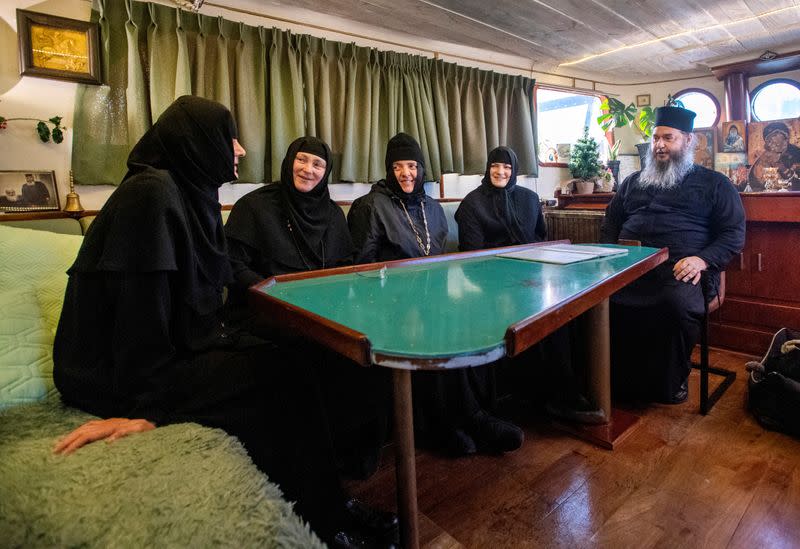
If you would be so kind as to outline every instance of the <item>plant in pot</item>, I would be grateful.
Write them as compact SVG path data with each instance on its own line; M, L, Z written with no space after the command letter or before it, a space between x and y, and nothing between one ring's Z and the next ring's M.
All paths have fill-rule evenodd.
M636 129L644 141L636 145L641 164L643 168L649 152L651 138L655 122L655 112L652 107L647 106L637 109L633 102L627 105L615 98L608 97L603 100L600 106L603 113L597 118L597 122L605 133L614 128L620 128L626 126L630 126ZM664 106L672 106L685 107L681 101L669 94Z
M608 145L608 159L606 163L607 168L610 170L613 177L613 190L616 190L617 185L618 185L620 161L618 159L618 155L622 140L616 139L613 145Z
M599 160L599 145L595 139L589 136L588 127L584 127L583 135L572 147L570 160L568 167L574 179L569 182L574 184L576 194L588 194L593 192L597 178L603 174L603 168Z

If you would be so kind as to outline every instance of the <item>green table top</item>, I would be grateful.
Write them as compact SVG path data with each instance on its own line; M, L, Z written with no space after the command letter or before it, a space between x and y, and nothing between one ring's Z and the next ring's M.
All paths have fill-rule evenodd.
M435 359L445 357L486 355L487 361L504 355L504 335L510 325L555 309L608 279L658 252L656 248L632 247L627 254L563 265L559 265L499 257L493 255L455 259L386 269L383 277L375 270L286 281L260 287L259 291L364 334L369 339L373 353L415 358Z

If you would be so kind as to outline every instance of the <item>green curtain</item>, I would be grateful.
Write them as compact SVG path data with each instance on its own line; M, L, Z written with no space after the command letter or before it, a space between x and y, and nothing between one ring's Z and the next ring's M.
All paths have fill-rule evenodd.
M240 164L240 180L252 183L279 179L281 161L290 142L301 135L315 135L329 143L334 155L333 181L375 181L385 176L384 157L386 141L400 130L415 136L422 146L428 179L437 179L444 172L483 173L487 150L502 143L514 148L520 157L520 173L537 174L531 79L469 68L423 57L373 49L186 12L169 6L122 0L99 0L97 17L101 26L104 86L79 86L74 123L73 170L79 184L118 184L125 172L125 161L132 146L176 97L189 93L218 101L229 107L238 121L240 140L249 152Z

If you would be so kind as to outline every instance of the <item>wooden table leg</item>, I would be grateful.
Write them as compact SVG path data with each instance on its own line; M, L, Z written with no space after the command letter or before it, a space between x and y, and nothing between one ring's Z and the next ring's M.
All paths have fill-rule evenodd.
M557 426L583 439L608 449L613 449L615 444L620 443L638 422L640 418L636 415L622 410L611 408L611 373L609 299L605 299L589 310L582 316L580 325L582 329L582 343L587 350L588 362L588 385L590 398L604 414L607 423L599 425L582 425L557 421Z
M396 447L395 461L398 510L401 532L401 546L406 549L419 549L419 533L416 478L411 379L411 371L395 369L393 372L395 433Z
M610 353L610 337L609 300L605 299L585 313L586 328L585 345L588 350L589 364L588 376L590 397L603 413L607 421L611 416Z

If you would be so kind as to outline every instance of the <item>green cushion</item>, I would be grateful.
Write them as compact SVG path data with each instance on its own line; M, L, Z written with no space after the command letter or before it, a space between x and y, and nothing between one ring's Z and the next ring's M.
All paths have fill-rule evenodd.
M42 317L39 304L33 291L21 289L0 293L0 372L0 409L28 402L34 402L56 392L52 378L52 350L53 336Z
M78 235L82 235L82 227L78 220L71 218L55 218L53 219L36 219L7 221L3 221L2 225L42 231L49 231L54 233Z
M66 271L74 261L83 239L77 235L69 235L12 227L0 222L0 288L7 289L17 288L21 283L34 290L41 308L43 317L49 329L54 333L59 319L67 278Z
M47 547L285 547L322 549L321 543L281 497L280 490L258 471L237 439L217 429L205 428L193 423L171 425L120 439L112 443L93 442L69 456L56 456L51 451L57 439L93 417L62 405L58 399L49 399L41 403L19 406L0 412L0 547Z
M84 216L79 218L79 222L82 230L82 234L85 234L89 227L96 217L96 216L93 215L89 216Z

